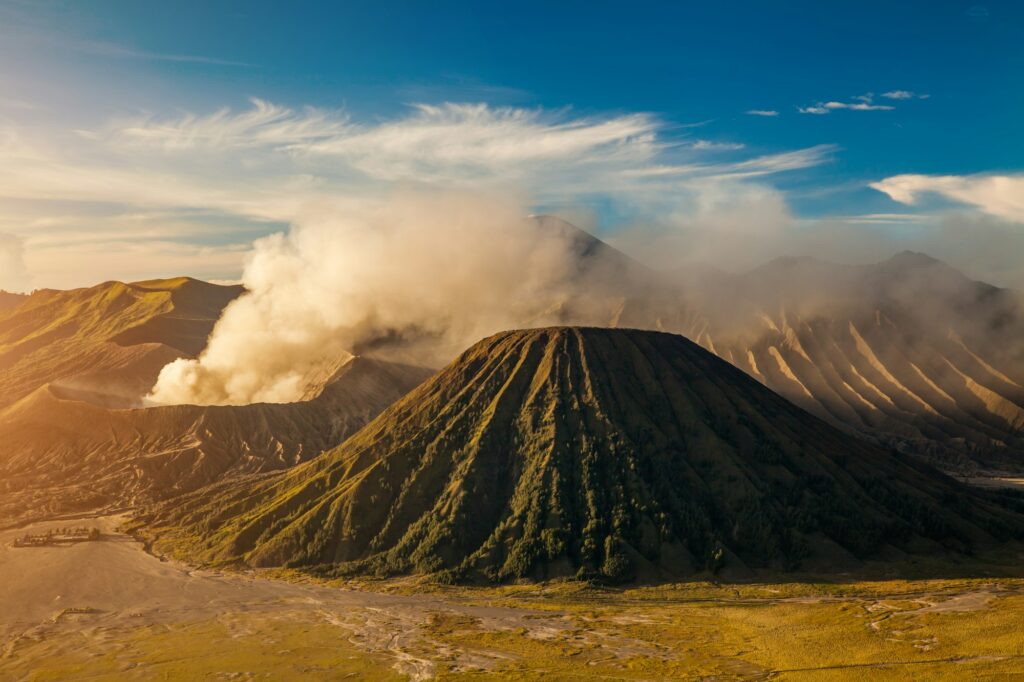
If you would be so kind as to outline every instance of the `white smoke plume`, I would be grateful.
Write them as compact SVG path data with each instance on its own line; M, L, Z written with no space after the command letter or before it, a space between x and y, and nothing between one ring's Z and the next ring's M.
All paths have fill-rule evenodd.
M27 290L30 285L30 279L24 258L24 245L22 239L14 235L0 233L0 290L19 292Z
M690 335L700 333L700 315L715 319L719 334L744 335L761 329L760 317L747 308L778 309L758 293L732 300L717 290L736 293L723 275L698 265L702 262L746 270L777 256L823 254L827 259L878 262L923 240L920 235L901 243L897 235L866 237L864 224L837 222L807 232L789 211L780 194L769 189L749 185L722 193L720 185L698 193L684 212L666 212L667 222L619 234L615 242L661 270L657 274L622 254L605 260L580 254L588 248L579 235L542 221L527 220L525 204L501 195L412 193L377 201L338 201L303 212L290 232L258 240L242 279L249 292L227 308L204 352L197 360L180 360L165 367L148 399L158 403L237 404L296 401L308 396L306 390L349 353L386 353L405 361L438 367L480 338L500 330L545 324L584 324L653 327ZM799 299L806 314L862 289L858 282L843 289L831 269L820 283L804 271ZM969 248L965 241L983 228L994 235L999 225L962 230L952 224L940 233L933 231L935 248L949 243L952 255ZM1014 230L999 245L1012 245L1021 232ZM927 249L931 254L948 257L942 248ZM933 320L953 312L931 311Z
M490 333L544 319L546 313L557 310L575 284L568 235L525 218L526 210L516 201L489 195L405 195L380 203L350 203L301 220L287 235L277 234L258 241L242 277L248 293L229 306L215 328L205 352L196 360L182 359L163 368L149 399L161 403L235 404L300 400L309 377L327 362L391 336L429 338L432 351L449 357L416 357L422 361L443 363L464 347Z

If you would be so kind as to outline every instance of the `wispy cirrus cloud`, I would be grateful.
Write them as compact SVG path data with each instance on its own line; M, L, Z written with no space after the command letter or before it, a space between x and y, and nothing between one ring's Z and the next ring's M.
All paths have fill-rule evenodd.
M695 141L690 145L691 149L702 151L736 151L744 149L746 145L742 143L728 142L722 142L700 139Z
M662 126L654 117L644 114L631 114L607 118L566 118L558 112L550 113L538 109L496 108L481 104L447 104L442 105L415 105L410 116L372 126L356 126L342 134L310 143L293 145L292 150L316 156L344 159L369 175L386 180L409 179L453 180L482 173L487 177L520 176L538 164L571 162L594 166L645 163L664 147L656 135Z
M252 67L250 63L200 55L155 52L135 48L125 45L110 42L81 40L70 43L65 42L64 46L86 54L121 59L136 59L150 61L155 61L241 67Z
M870 184L872 188L884 193L896 202L915 206L924 196L933 195L975 207L985 213L999 218L1017 223L1024 223L1024 175L1008 175L986 174L961 176L955 175L934 175L907 174L890 177Z
M890 111L896 108L893 104L881 104L876 102L874 93L869 92L858 96L851 97L849 101L820 101L812 105L797 107L798 113L816 115L826 115L838 110L863 111ZM892 90L881 94L882 98L895 102L913 100L922 100L930 98L930 95L906 90Z
M298 111L253 97L250 110L235 112L226 107L206 115L187 113L171 118L147 115L132 119L113 122L106 132L113 138L120 137L124 142L161 148L168 151L206 149L283 148L307 145L340 137L354 129L345 114L312 108ZM85 136L99 136L96 131L82 131Z
M751 109L746 112L747 116L748 115L763 117L775 117L779 116L779 112L777 110Z
M818 145L813 147L787 152L760 156L735 162L721 164L699 163L672 165L656 165L624 171L624 174L630 177L655 178L674 177L704 179L723 179L734 180L757 177L818 166L830 161L838 147L834 145Z
M851 224L878 225L898 225L917 224L927 221L930 217L926 215L914 213L874 213L870 214L865 214L846 216L832 216L831 220L839 221Z
M925 99L931 98L929 94L922 94L906 90L895 90L883 93L882 93L881 97L894 100L902 100Z
M772 175L827 163L834 148L825 146L772 154L750 154L740 142L680 137L682 128L645 113L576 116L569 110L530 109L472 104L414 105L400 115L380 120L357 120L345 111L309 107L295 108L257 99L241 110L221 108L208 113L144 114L117 118L96 126L41 131L12 124L0 130L0 228L24 237L28 263L38 280L52 286L80 282L71 263L99 274L101 262L111 266L101 277L128 277L147 269L161 272L194 258L192 270L210 278L236 276L245 247L252 239L348 203L382 197L397 187L454 190L515 191L533 206L584 206L591 202L619 202L635 208L668 195L681 202L707 193L714 183L726 183L731 193L744 192Z
M823 164L832 147L824 146L715 164L700 164L701 153L745 150L743 143L699 139L681 144L669 138L670 126L651 114L572 117L569 112L469 104L413 105L407 115L373 123L355 122L344 112L312 108L294 109L255 99L248 110L222 109L207 115L184 114L174 117L147 116L113 122L106 130L84 132L107 145L134 154L163 154L165 159L228 155L245 157L248 166L258 166L261 160L276 158L279 173L290 167L313 185L328 185L339 176L371 183L408 182L479 186L490 182L519 183L534 193L560 192L568 187L589 186L594 192L614 192L623 188L622 179L678 173L687 175L768 174ZM664 163L685 156L687 164Z
M865 111L887 111L892 110L896 107L890 105L874 103L874 93L866 93L866 94L853 97L851 101L846 102L840 101L829 101L819 102L810 106L797 108L798 113L818 115L825 115L838 110Z
M831 161L840 148L836 145L822 144L799 150L757 157L737 162L726 168L725 172L733 176L755 176L772 174L819 166Z

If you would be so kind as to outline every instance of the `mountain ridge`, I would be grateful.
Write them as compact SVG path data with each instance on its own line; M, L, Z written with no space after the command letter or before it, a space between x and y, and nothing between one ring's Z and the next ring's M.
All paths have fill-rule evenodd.
M161 549L200 561L309 568L328 575L428 573L455 580L571 576L625 580L640 575L677 576L729 566L791 570L806 560L842 568L891 547L903 552L958 553L1024 529L1021 513L1004 510L993 495L973 491L924 465L848 437L784 400L733 366L682 337L660 332L563 327L506 332L483 340L332 451L289 471L210 487L146 514L143 531Z
M101 509L132 507L188 492L217 481L252 473L292 467L332 448L432 373L425 369L356 356L342 367L314 398L302 403L235 406L175 405L125 408L109 407L53 384L46 385L0 411L0 430L5 442L5 456L0 459L0 521L11 524L29 516L92 512Z
M1024 413L1024 356L1015 340L1024 334L1024 297L1015 292L972 280L942 261L921 254L904 253L877 264L865 266L833 266L821 261L803 259L775 261L745 275L726 275L704 291L698 282L688 282L688 304L701 311L696 324L683 332L813 414L883 444L927 457L950 469L969 471L982 467L1015 469L1024 466L1024 436L1020 418Z
M34 292L15 307L0 312L0 408L13 403L45 384L64 382L95 393L110 393L110 400L123 405L135 403L149 390L162 366L180 357L192 357L201 351L223 309L243 292L242 286L219 286L186 277L137 283L107 282L91 287L64 291L43 289Z
M0 312L13 308L19 305L29 297L25 294L16 293L0 290Z

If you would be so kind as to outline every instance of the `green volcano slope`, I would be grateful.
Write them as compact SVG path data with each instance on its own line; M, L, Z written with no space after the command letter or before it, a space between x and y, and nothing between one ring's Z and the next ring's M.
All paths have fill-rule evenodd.
M613 580L678 576L726 567L751 568L848 567L861 558L882 554L968 552L974 547L1021 534L1024 524L1019 498L1003 499L971 490L930 468L850 437L791 404L729 364L682 337L666 333L588 328L550 328L502 333L482 341L331 452L286 472L216 485L177 500L143 519L156 546L199 561L313 568L331 575L433 573L458 580L604 576Z

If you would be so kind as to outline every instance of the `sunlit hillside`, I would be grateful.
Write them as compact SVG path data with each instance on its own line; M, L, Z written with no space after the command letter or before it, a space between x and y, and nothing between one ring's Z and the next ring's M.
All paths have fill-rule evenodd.
M109 282L89 288L68 291L40 290L0 313L0 406L8 406L48 383L95 400L123 406L139 404L163 366L175 358L199 354L224 307L242 292L241 286L223 287L188 278L132 283Z

